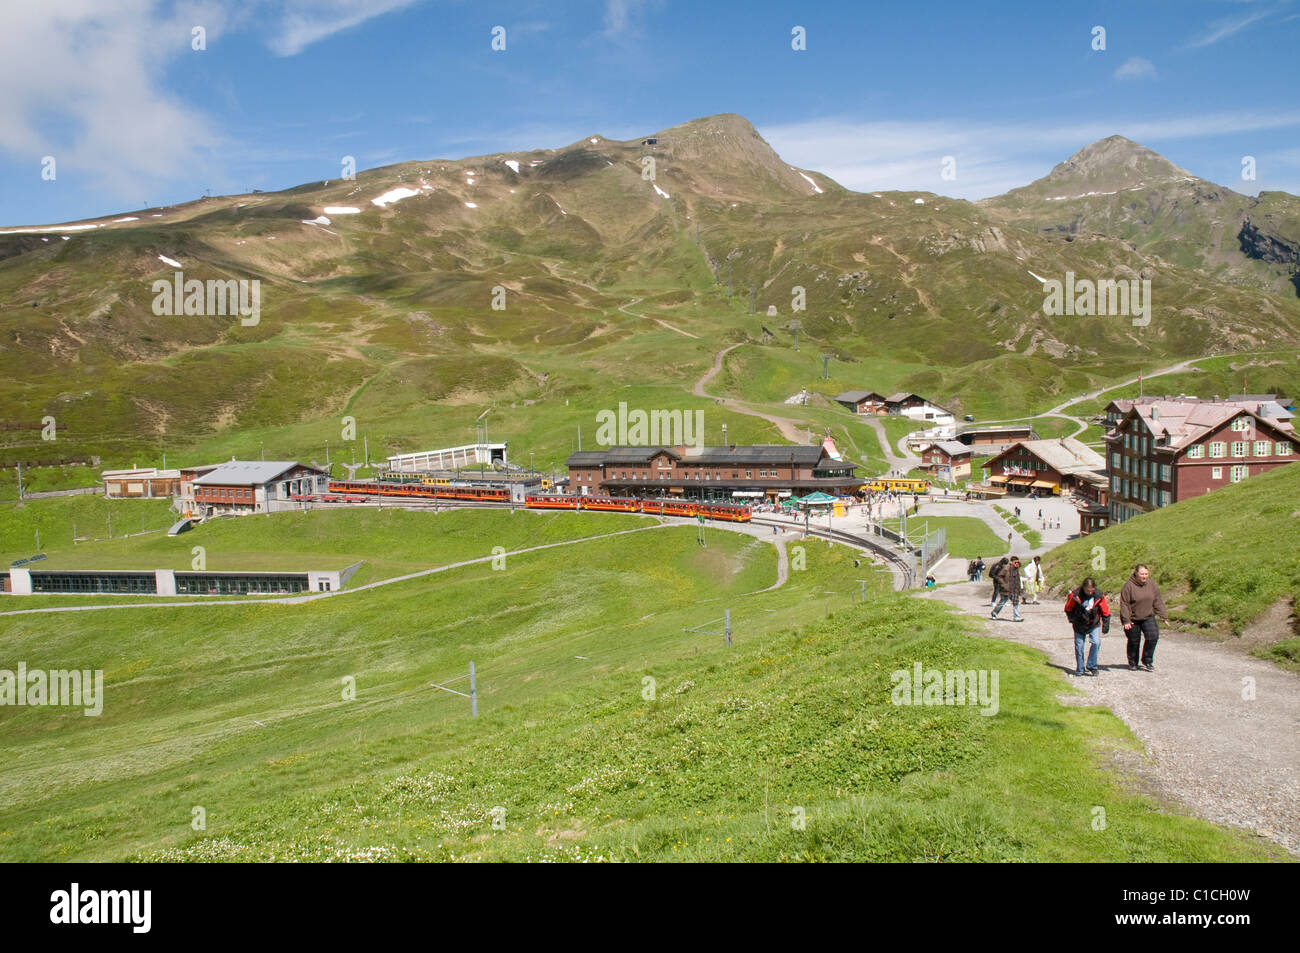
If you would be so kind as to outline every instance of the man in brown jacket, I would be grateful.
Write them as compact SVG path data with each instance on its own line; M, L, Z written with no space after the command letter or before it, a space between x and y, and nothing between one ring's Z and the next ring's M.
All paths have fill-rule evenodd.
M1168 623L1167 611L1157 584L1151 579L1147 565L1139 564L1121 590L1120 603L1121 622L1127 638L1127 652L1128 666L1131 671L1136 671L1139 665L1148 672L1154 671L1153 659L1155 647L1159 637L1157 616L1161 622Z
M996 619L1003 606L1009 601L1012 607L1013 615L1013 621L1022 621L1018 608L1021 598L1021 564L1018 556L1012 556L1007 564L1001 568L997 574L999 600L994 607L991 613L991 618Z

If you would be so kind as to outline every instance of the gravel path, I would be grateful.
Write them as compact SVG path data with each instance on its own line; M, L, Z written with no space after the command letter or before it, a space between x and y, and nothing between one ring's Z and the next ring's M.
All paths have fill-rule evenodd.
M1061 676L1084 691L1066 702L1106 706L1125 722L1147 749L1148 761L1141 773L1163 796L1207 820L1249 828L1300 857L1300 676L1198 635L1162 629L1153 672L1127 670L1125 641L1116 610L1115 624L1102 641L1098 678ZM921 597L941 599L986 620L991 634L1042 650L1048 664L1064 673L1074 669L1073 639L1057 599L1022 608L1024 623L1010 622L1010 607L1004 607L1001 620L989 620L990 583L946 585ZM1249 679L1253 679L1254 700L1243 699Z

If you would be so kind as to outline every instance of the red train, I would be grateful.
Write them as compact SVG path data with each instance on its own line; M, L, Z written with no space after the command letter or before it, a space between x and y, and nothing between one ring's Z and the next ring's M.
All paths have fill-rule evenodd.
M707 518L747 523L751 518L752 513L750 505L666 499L646 499L540 494L527 496L525 500L527 507L578 510L598 510L692 517L702 515Z
M626 512L691 517L702 515L711 519L741 522L747 522L752 518L750 505L666 499L647 499L551 494L532 494L525 497L525 506L531 508ZM488 502L509 502L509 490L498 488L364 481L330 481L329 494L345 494L362 497L376 496Z
M361 494L372 496L459 500L489 502L509 502L509 490L502 488L438 485L428 485L416 483L398 483L363 481L330 481L329 488L331 493Z

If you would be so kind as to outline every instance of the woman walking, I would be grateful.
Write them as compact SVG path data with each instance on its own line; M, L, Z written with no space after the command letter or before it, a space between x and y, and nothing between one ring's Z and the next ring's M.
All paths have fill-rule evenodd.
M1102 634L1110 632L1110 609L1103 594L1096 586L1095 580L1089 577L1076 589L1070 591L1067 596L1064 611L1072 626L1074 635L1076 667L1072 674L1076 676L1096 676L1098 672L1098 658Z

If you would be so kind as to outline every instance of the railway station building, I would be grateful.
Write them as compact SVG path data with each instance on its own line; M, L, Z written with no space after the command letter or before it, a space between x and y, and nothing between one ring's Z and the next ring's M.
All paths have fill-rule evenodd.
M689 446L614 446L600 450L575 452L568 458L569 484L566 491L578 495L653 497L668 496L683 498L741 502L778 502L792 496L801 497L817 490L835 496L849 496L858 493L866 481L855 475L857 467L840 456L831 440L817 446L775 445L697 447Z

